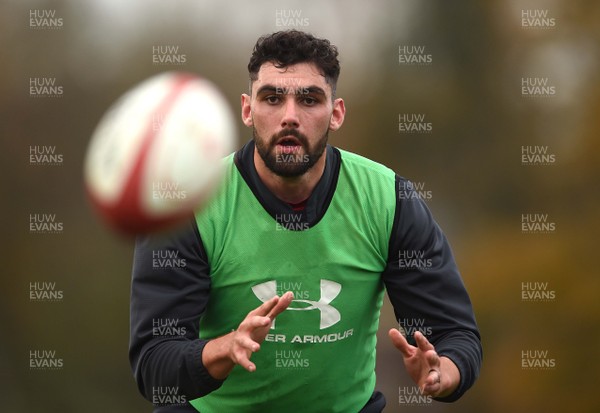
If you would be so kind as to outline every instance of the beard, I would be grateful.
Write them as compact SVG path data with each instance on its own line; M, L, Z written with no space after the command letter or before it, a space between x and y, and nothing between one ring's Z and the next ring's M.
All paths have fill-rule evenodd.
M259 135L253 126L253 134L257 151L268 169L277 175L283 177L297 177L304 174L313 167L323 154L327 144L329 129L316 141L314 147L310 147L307 137L296 129L283 129L279 133L272 135L268 141ZM287 136L293 136L299 141L300 145L282 146L277 144L279 140Z

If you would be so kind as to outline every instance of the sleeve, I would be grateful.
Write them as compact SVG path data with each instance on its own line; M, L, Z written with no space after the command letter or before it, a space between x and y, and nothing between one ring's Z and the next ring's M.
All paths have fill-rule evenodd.
M474 384L478 376L482 361L482 349L480 336L469 297L457 268L449 243L424 202L408 180L398 176L396 178L397 202L393 228L390 240L388 262L382 277L399 324L405 332L408 340L414 345L413 333L419 329L435 347L439 355L448 357L455 363L460 372L460 383L456 391L448 397L435 399L439 401L450 402L457 400Z
M136 241L133 264L130 309L130 336L129 357L135 379L142 395L154 404L159 412L175 412L196 411L186 402L210 393L220 387L223 381L212 378L202 363L201 354L207 341L199 339L199 320L207 305L210 291L210 268L195 221L190 220L189 224L177 232L168 235L139 237Z

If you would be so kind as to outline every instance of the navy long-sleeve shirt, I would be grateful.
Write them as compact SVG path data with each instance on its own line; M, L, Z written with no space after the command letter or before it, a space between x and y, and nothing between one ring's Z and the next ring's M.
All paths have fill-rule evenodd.
M166 235L139 238L136 243L132 277L130 359L135 378L141 393L155 405L155 413L197 411L185 402L205 395L219 388L223 381L212 378L202 363L202 350L207 341L199 338L199 321L210 297L210 266L203 246L202 239L194 220L179 231ZM455 401L470 388L478 376L482 360L481 343L470 300L462 281L447 240L425 204L406 179L396 176L397 202L393 227L389 242L388 263L381 275L396 316L411 342L412 333L418 329L425 333L439 355L449 357L459 369L461 380L456 392L440 401ZM309 226L323 217L335 189L341 158L337 150L328 145L325 171L302 212L302 222ZM291 206L275 197L260 180L253 164L254 145L251 141L235 154L235 164L254 194L269 212L291 211Z

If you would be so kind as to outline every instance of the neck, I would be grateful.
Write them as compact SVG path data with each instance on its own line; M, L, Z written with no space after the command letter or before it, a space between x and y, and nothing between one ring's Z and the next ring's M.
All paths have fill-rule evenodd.
M325 150L317 162L307 172L300 176L294 177L283 177L274 173L267 167L255 147L254 152L254 163L258 174L261 180L270 191L278 198L285 202L294 204L299 203L309 198L324 172L327 151Z

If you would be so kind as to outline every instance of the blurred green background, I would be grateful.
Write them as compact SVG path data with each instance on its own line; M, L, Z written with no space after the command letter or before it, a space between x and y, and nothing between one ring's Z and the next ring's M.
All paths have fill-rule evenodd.
M152 407L138 394L127 359L130 276L133 242L116 236L98 221L86 201L82 181L82 163L88 139L106 107L128 88L150 75L169 69L197 72L218 83L237 112L240 93L247 91L247 64L253 44L261 34L289 28L303 29L330 40L339 47L342 71L337 94L345 99L348 111L345 126L330 137L333 144L383 163L430 190L428 204L450 240L475 308L484 343L484 364L479 381L457 404L431 403L419 406L399 402L399 388L411 387L398 352L389 343L386 332L397 324L389 304L383 308L378 349L378 386L388 398L387 412L599 412L597 386L600 307L596 247L600 226L599 192L600 72L600 3L586 0L518 1L259 1L255 2L130 0L46 1L5 0L0 5L0 136L2 140L2 279L0 361L0 410L10 412L150 412ZM64 365L58 370L30 370L30 350L54 350ZM31 214L54 214L64 229L55 234L31 233L29 223ZM547 233L522 233L522 214L546 214L555 229ZM30 284L52 282L63 298L55 302L31 300ZM430 133L407 133L399 131L400 114L420 115L431 128ZM545 148L553 157L549 165L523 165L522 146ZM59 96L31 96L30 79L52 79L63 89ZM556 366L550 370L524 369L522 354L541 350ZM153 46L176 46L183 64L153 64ZM546 79L555 92L533 97L523 95L522 78ZM63 159L56 165L30 163L31 147L53 148ZM553 299L522 301L523 283L545 283ZM401 46L421 48L426 64L411 65L400 62ZM37 27L30 19L54 12L50 27ZM528 28L522 17L538 16L537 26ZM251 133L238 121L243 143Z

